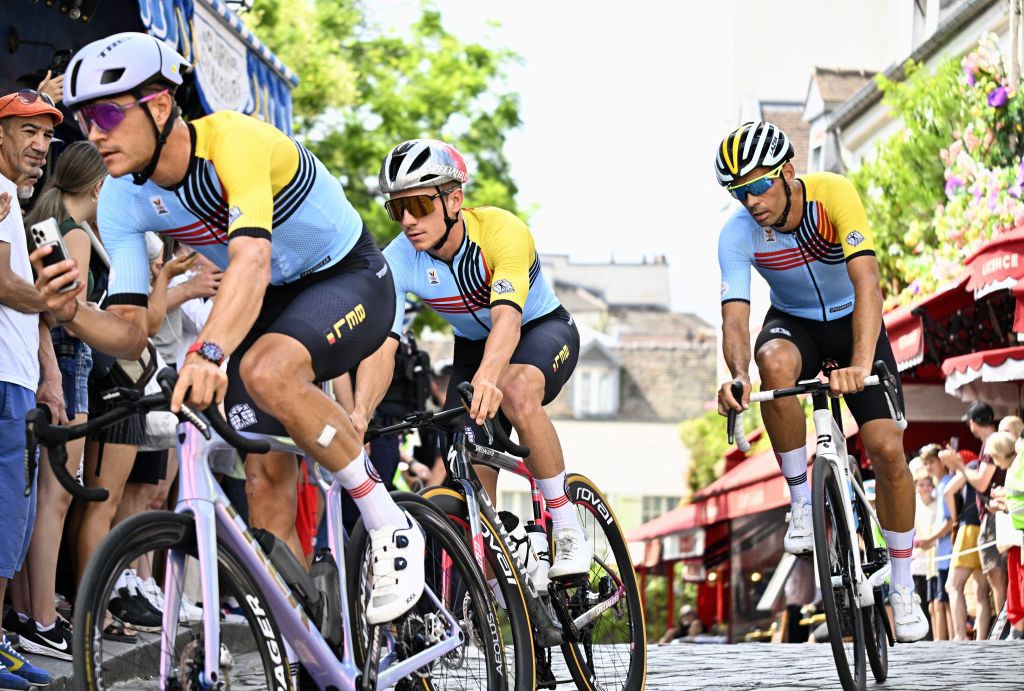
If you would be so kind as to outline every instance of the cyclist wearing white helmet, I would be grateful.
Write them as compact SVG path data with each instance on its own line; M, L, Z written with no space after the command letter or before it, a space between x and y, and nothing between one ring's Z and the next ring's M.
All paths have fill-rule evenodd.
M878 513L890 554L894 589L891 598L897 639L905 642L923 639L929 630L909 569L914 536L915 488L903 451L902 432L892 419L881 387L863 388L875 360L884 360L893 373L897 368L882 320L882 297L872 237L860 198L849 180L833 173L812 173L796 178L791 141L781 129L768 122L747 122L732 132L719 145L715 162L717 181L742 205L727 220L720 235L718 248L722 277L723 354L734 380L743 384L741 402L732 397L730 380L721 386L718 397L719 413L748 408L750 389L750 272L752 266L769 283L771 304L753 350L763 389L785 388L818 375L824 357L835 359L839 367L828 375L833 394L844 394L875 470L879 491ZM801 405L794 397L763 403L762 417L792 496L784 549L797 555L813 551L810 486L807 480L806 422Z
M111 283L104 311L85 304L76 295L57 291L79 274L72 261L44 269L39 256L35 257L44 296L51 310L70 332L101 351L119 357L137 357L146 344L148 274L145 231L154 231L192 246L225 271L210 317L183 363L171 406L176 411L184 401L200 409L223 399L230 421L239 429L291 436L303 450L333 472L356 502L370 532L376 567L367 618L372 624L394 619L415 604L423 590L423 538L417 526L392 500L362 450L362 438L339 407L316 384L352 370L384 342L395 315L393 284L388 266L336 178L306 148L270 125L231 110L184 123L173 95L190 66L172 47L144 33L121 33L85 46L69 63L65 99L111 174L99 198L98 224L111 260ZM252 525L268 529L298 548L294 533L297 467L294 461L250 456L246 463ZM230 356L226 373L219 367Z
M455 327L454 359L446 399L449 406L461 400L453 388L463 381L472 381L474 394L470 415L478 426L501 411L518 431L520 440L532 450L526 462L539 485L552 516L556 555L549 575L556 579L587 572L594 550L565 491L565 466L557 434L543 406L555 398L570 376L578 358L579 334L570 314L563 308L541 273L541 266L530 231L513 213L493 207L465 208L463 186L470 179L464 159L454 147L438 140L420 139L400 143L385 158L378 178L381 191L390 196L385 205L391 219L401 225L402 231L383 252L394 272L396 296L401 304L407 292L413 293ZM397 341L390 338L375 356L366 360L358 371L353 420L360 429L385 392L392 373ZM496 473L485 468L477 469L491 498L495 497ZM400 334L401 307L391 333L396 340Z

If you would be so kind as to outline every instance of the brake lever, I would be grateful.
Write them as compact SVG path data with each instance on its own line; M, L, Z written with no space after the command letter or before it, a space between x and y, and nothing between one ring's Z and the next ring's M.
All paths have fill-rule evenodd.
M735 442L735 436L734 431L737 417L741 411L730 408L727 413L727 441L731 447ZM739 381L733 381L730 387L734 400L741 401L743 393L743 384Z

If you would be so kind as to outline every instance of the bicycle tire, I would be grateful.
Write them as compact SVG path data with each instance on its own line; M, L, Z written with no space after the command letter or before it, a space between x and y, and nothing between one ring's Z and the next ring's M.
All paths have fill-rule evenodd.
M879 590L875 589L876 602L870 607L862 608L863 625L868 663L875 681L882 684L888 677L888 640L883 617L887 617ZM859 495L855 493L853 503L858 520L857 531L863 542L862 561L869 561L874 551L874 534L871 517ZM851 476L858 487L863 487L860 471L855 458L849 457Z
M864 691L866 685L865 638L856 585L854 581L853 551L842 496L849 490L836 475L829 459L819 456L814 462L812 511L815 557L819 578L823 608L826 615L830 644L841 684L846 691ZM849 635L853 638L852 648L848 650L844 642ZM832 577L839 579L837 586Z
M446 515L418 495L407 492L391 492L394 501L411 515L426 535L426 556L431 561L445 554L451 559L455 574L442 573L440 569L425 568L425 581L439 599L444 598L439 583L449 578L456 595L445 606L454 615L484 612L489 614L475 617L475 632L464 632L467 646L476 640L475 648L481 653L482 662L476 665L484 677L480 687L493 691L507 691L507 664L492 602L486 586L464 541ZM355 662L361 668L364 662L368 629L361 615L365 576L365 557L368 551L369 536L361 519L353 528L347 547L346 570ZM476 688L460 677L449 683L438 674L445 670L468 669L465 646L460 646L446 656L430 663L430 670L421 670L422 676L409 677L398 682L398 688L420 688L428 690ZM435 608L427 596L423 596L409 613L392 622L391 628L401 640L403 627L410 627L409 641L415 638L412 628L424 620L419 616ZM456 602L459 584L465 586L468 603L463 597L461 606Z
M103 664L103 628L109 596L126 566L147 553L159 550L178 549L191 556L196 557L195 523L190 516L166 511L150 511L130 517L117 525L100 544L84 573L75 604L73 648L75 689L98 690L126 680L114 677L128 668L137 678L148 677L147 684L160 682L160 638L168 633L147 635L139 632L130 667L122 664L105 668ZM277 691L293 691L294 687L284 640L272 612L260 600L255 583L226 544L218 541L217 550L220 586L238 600L264 670L265 688ZM201 661L203 648L194 642L204 626L201 621L195 624L178 624L175 642L174 660L182 662L174 670L177 676L184 668L186 646ZM183 683L175 676L173 681L167 681L169 688L190 689L190 682ZM221 667L222 679L231 680L230 670ZM153 664L147 676L144 666L147 660ZM192 639L188 638L183 629L192 630ZM233 630L227 625L222 628L222 633ZM246 670L246 678L252 678L251 670ZM222 635L222 646L228 636Z
M595 544L595 556L586 587L578 587L567 598L568 612L574 617L592 606L593 602L586 596L617 580L625 592L624 607L615 605L584 631L584 641L579 643L568 642L562 645L563 656L575 683L580 691L597 691L601 689L623 689L627 691L639 691L645 687L647 646L643 608L634 570L626 541L610 504L596 485L584 476L573 473L566 476L567 495L575 505L588 537ZM623 609L627 620L627 627L613 627L611 622L617 617L621 622ZM623 665L621 659L621 652L628 653L628 661ZM602 548L599 537L603 537L606 547ZM617 569L610 568L612 558ZM606 642L613 636L611 646Z
M495 536L499 534L482 513L480 517L484 534L484 552L493 572L506 574L515 582L509 582L508 578L498 578L499 589L507 606L504 612L510 630L514 664L510 669L510 687L536 689L536 659L532 625L523 593L524 589L518 570L510 567L514 560L505 543L499 539L490 539L486 536ZM468 529L468 516L465 495L446 487L431 487L423 490L421 499L428 501L462 529Z

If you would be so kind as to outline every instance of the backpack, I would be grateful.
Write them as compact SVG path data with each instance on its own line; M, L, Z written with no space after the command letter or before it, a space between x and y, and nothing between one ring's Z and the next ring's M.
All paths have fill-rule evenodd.
M429 354L418 348L415 339L411 334L407 334L399 342L395 357L395 366L391 384L378 408L380 414L389 417L401 418L412 412L424 410L431 391L431 371Z

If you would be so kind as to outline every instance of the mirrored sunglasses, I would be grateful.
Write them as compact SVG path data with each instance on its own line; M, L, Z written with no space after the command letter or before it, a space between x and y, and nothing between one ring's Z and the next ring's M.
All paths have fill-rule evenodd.
M391 220L395 222L401 222L406 211L416 219L422 218L432 213L435 209L434 199L442 195L438 192L433 195L424 194L392 199L385 202L385 207Z
M31 89L21 89L16 92L17 99L12 99L0 109L1 112L17 100L24 104L29 105L41 100L50 106L55 107L53 100L48 94Z
M727 189L734 198L741 202L745 201L747 195L760 196L764 194L771 188L775 181L780 175L785 162L774 169L763 175L751 181L732 187L727 187Z
M125 118L129 109L154 99L163 94L168 93L169 89L164 89L136 101L125 104L119 104L111 102L102 102L88 105L76 111L75 116L78 123L85 136L89 136L93 126L97 127L102 133L108 133L118 126Z

